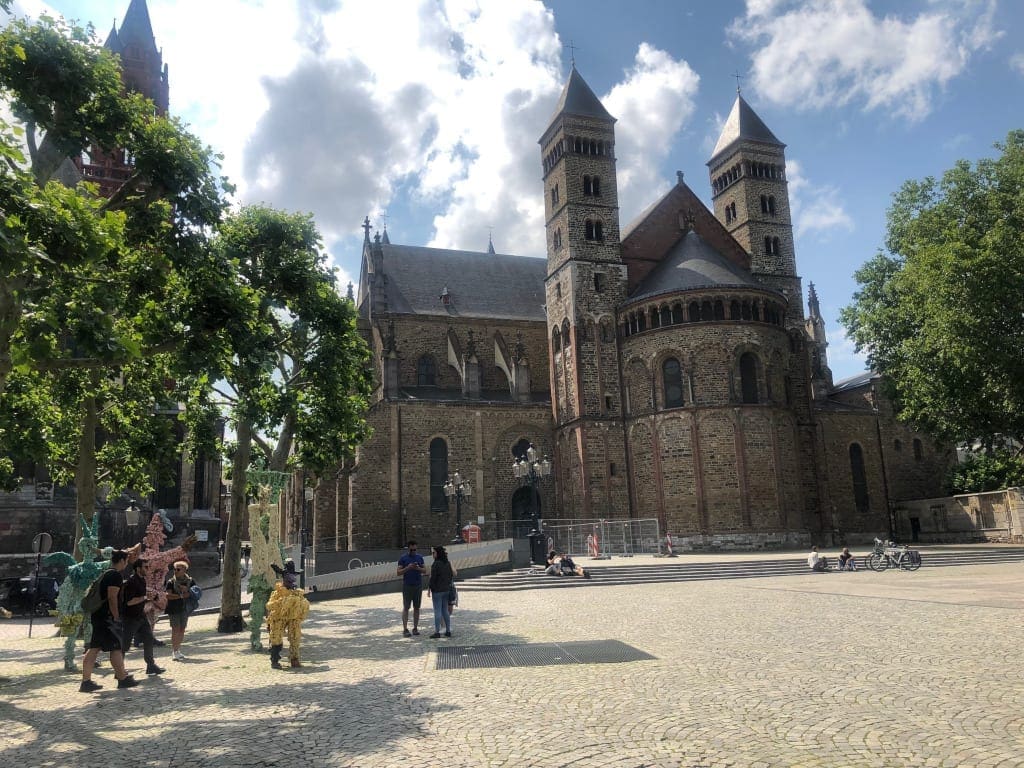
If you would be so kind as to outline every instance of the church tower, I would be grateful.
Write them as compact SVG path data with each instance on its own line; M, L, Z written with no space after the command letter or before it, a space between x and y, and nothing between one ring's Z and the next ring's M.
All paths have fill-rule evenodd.
M113 25L104 46L120 58L122 80L127 91L139 93L152 101L158 115L166 115L169 104L168 68L162 59L162 53L156 44L146 0L131 0L120 30ZM100 194L105 197L112 196L132 172L132 160L121 150L108 151L104 148L92 147L87 158L74 158L83 177L99 186Z
M620 252L614 125L615 121L573 66L552 119L541 140L548 264L545 286L550 356L552 410L556 427L556 462L560 517L622 516L629 510L616 327L616 308L625 300L627 276Z
M802 295L796 269L795 252L786 176L784 146L737 91L736 99L708 164L710 173L714 213L751 256L751 270L761 283L780 291L790 300L786 326L792 329L803 329Z

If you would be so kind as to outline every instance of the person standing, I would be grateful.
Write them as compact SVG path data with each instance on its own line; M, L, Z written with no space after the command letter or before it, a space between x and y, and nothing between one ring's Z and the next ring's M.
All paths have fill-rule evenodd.
M417 554L417 542L410 540L407 544L407 553L403 554L398 561L397 574L403 578L403 611L402 615L403 627L403 636L419 635L418 627L423 589L422 576L426 573L425 562L422 556ZM411 632L408 627L408 621L410 605L413 609L413 628Z
M172 631L172 659L176 661L184 661L186 657L180 650L188 620L188 614L185 601L190 595L190 591L195 582L188 573L188 563L184 561L174 562L174 572L172 577L166 582L165 589L167 600L166 610Z
M435 632L429 638L436 639L440 637L440 627L443 620L445 627L444 637L451 637L451 630L449 600L449 594L454 581L455 571L449 560L446 550L443 546L434 546L433 551L433 558L428 585L428 593L431 597L433 606Z
M125 671L123 651L124 631L122 608L123 573L128 563L128 552L116 549L111 555L111 567L100 576L99 591L104 599L103 604L90 615L92 631L83 660L83 674L79 692L90 693L100 690L103 686L92 681L91 676L97 657L101 651L108 652L119 688L131 688L139 683Z
M158 675L165 671L155 663L153 652L155 640L146 612L146 607L150 601L155 600L159 594L149 588L147 582L147 561L141 558L132 562L132 574L124 580L125 614L125 627L123 651L126 654L133 639L141 641L146 667L146 675Z

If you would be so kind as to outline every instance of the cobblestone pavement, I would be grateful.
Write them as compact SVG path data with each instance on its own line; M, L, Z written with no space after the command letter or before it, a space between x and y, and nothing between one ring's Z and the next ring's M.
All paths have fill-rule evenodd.
M186 639L187 662L161 660L168 672L131 690L115 691L108 665L93 678L106 686L97 696L77 693L78 677L60 672L60 642L47 631L32 638L6 636L0 656L0 762L6 766L342 766L600 766L617 767L934 766L938 768L1024 766L1024 566L1009 564L902 572L835 574L587 589L467 594L455 615L452 640L430 641L428 621L420 638L402 639L397 594L315 604L305 628L304 669L272 671L266 655L249 653L243 635L217 635L214 616L197 617ZM437 642L464 645L617 639L655 656L654 660L612 664L434 671ZM141 657L134 651L128 665L141 673Z

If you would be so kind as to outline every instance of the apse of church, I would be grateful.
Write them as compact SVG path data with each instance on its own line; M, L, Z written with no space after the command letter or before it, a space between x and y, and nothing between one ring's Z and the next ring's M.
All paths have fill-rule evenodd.
M924 445L927 440L896 422L874 385L869 400L860 395L868 380L833 384L827 360L827 339L813 287L806 319L793 239L784 147L739 93L708 165L713 204L710 211L682 178L630 225L620 228L616 173L615 121L574 67L539 144L547 249L546 260L484 251L457 251L390 244L386 230L372 238L367 220L359 289L360 328L373 347L380 385L369 419L375 431L347 472L347 537L356 544L389 546L409 537L445 542L454 533L455 513L441 486L456 469L474 488L463 518L502 522L529 520L653 519L684 548L799 546L885 534L894 493L939 494L946 453L928 448L916 453L893 451L892 444ZM553 477L528 488L514 479L510 462L531 444L554 463ZM522 533L513 525L491 530Z

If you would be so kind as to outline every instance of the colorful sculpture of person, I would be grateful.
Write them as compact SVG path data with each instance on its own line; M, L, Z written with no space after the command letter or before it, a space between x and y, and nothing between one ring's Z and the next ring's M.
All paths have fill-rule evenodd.
M146 560L145 575L147 590L157 593L156 599L146 603L145 612L151 627L155 627L156 620L166 607L166 585L168 567L173 563L179 561L189 561L188 553L197 539L194 534L184 540L180 546L164 551L160 551L167 538L166 534L173 531L173 524L162 510L153 514L142 543L142 558Z
M64 653L64 667L66 671L75 671L75 647L78 637L82 636L87 644L91 636L92 629L91 622L83 619L81 602L92 583L106 570L111 567L110 559L113 549L109 547L99 550L98 516L89 522L80 516L82 535L78 542L78 549L84 560L78 563L70 552L55 552L45 556L45 564L67 567L66 577L61 584L57 601L58 625L61 636L65 636ZM133 561L138 556L139 544L129 551L129 561ZM106 558L100 561L97 556Z
M283 559L279 538L280 522L280 510L278 504L270 505L271 487L263 485L259 490L258 504L249 506L249 530L251 549L251 563L248 589L251 594L249 613L250 623L250 642L252 650L257 651L263 650L260 637L268 600L272 592L275 579L274 566L281 566Z
M308 615L310 606L303 589L297 587L298 577L293 559L288 558L283 567L274 569L281 577L281 581L276 584L267 604L267 614L271 648L271 668L282 669L280 662L285 635L289 641L289 655L291 668L300 667L301 624Z

